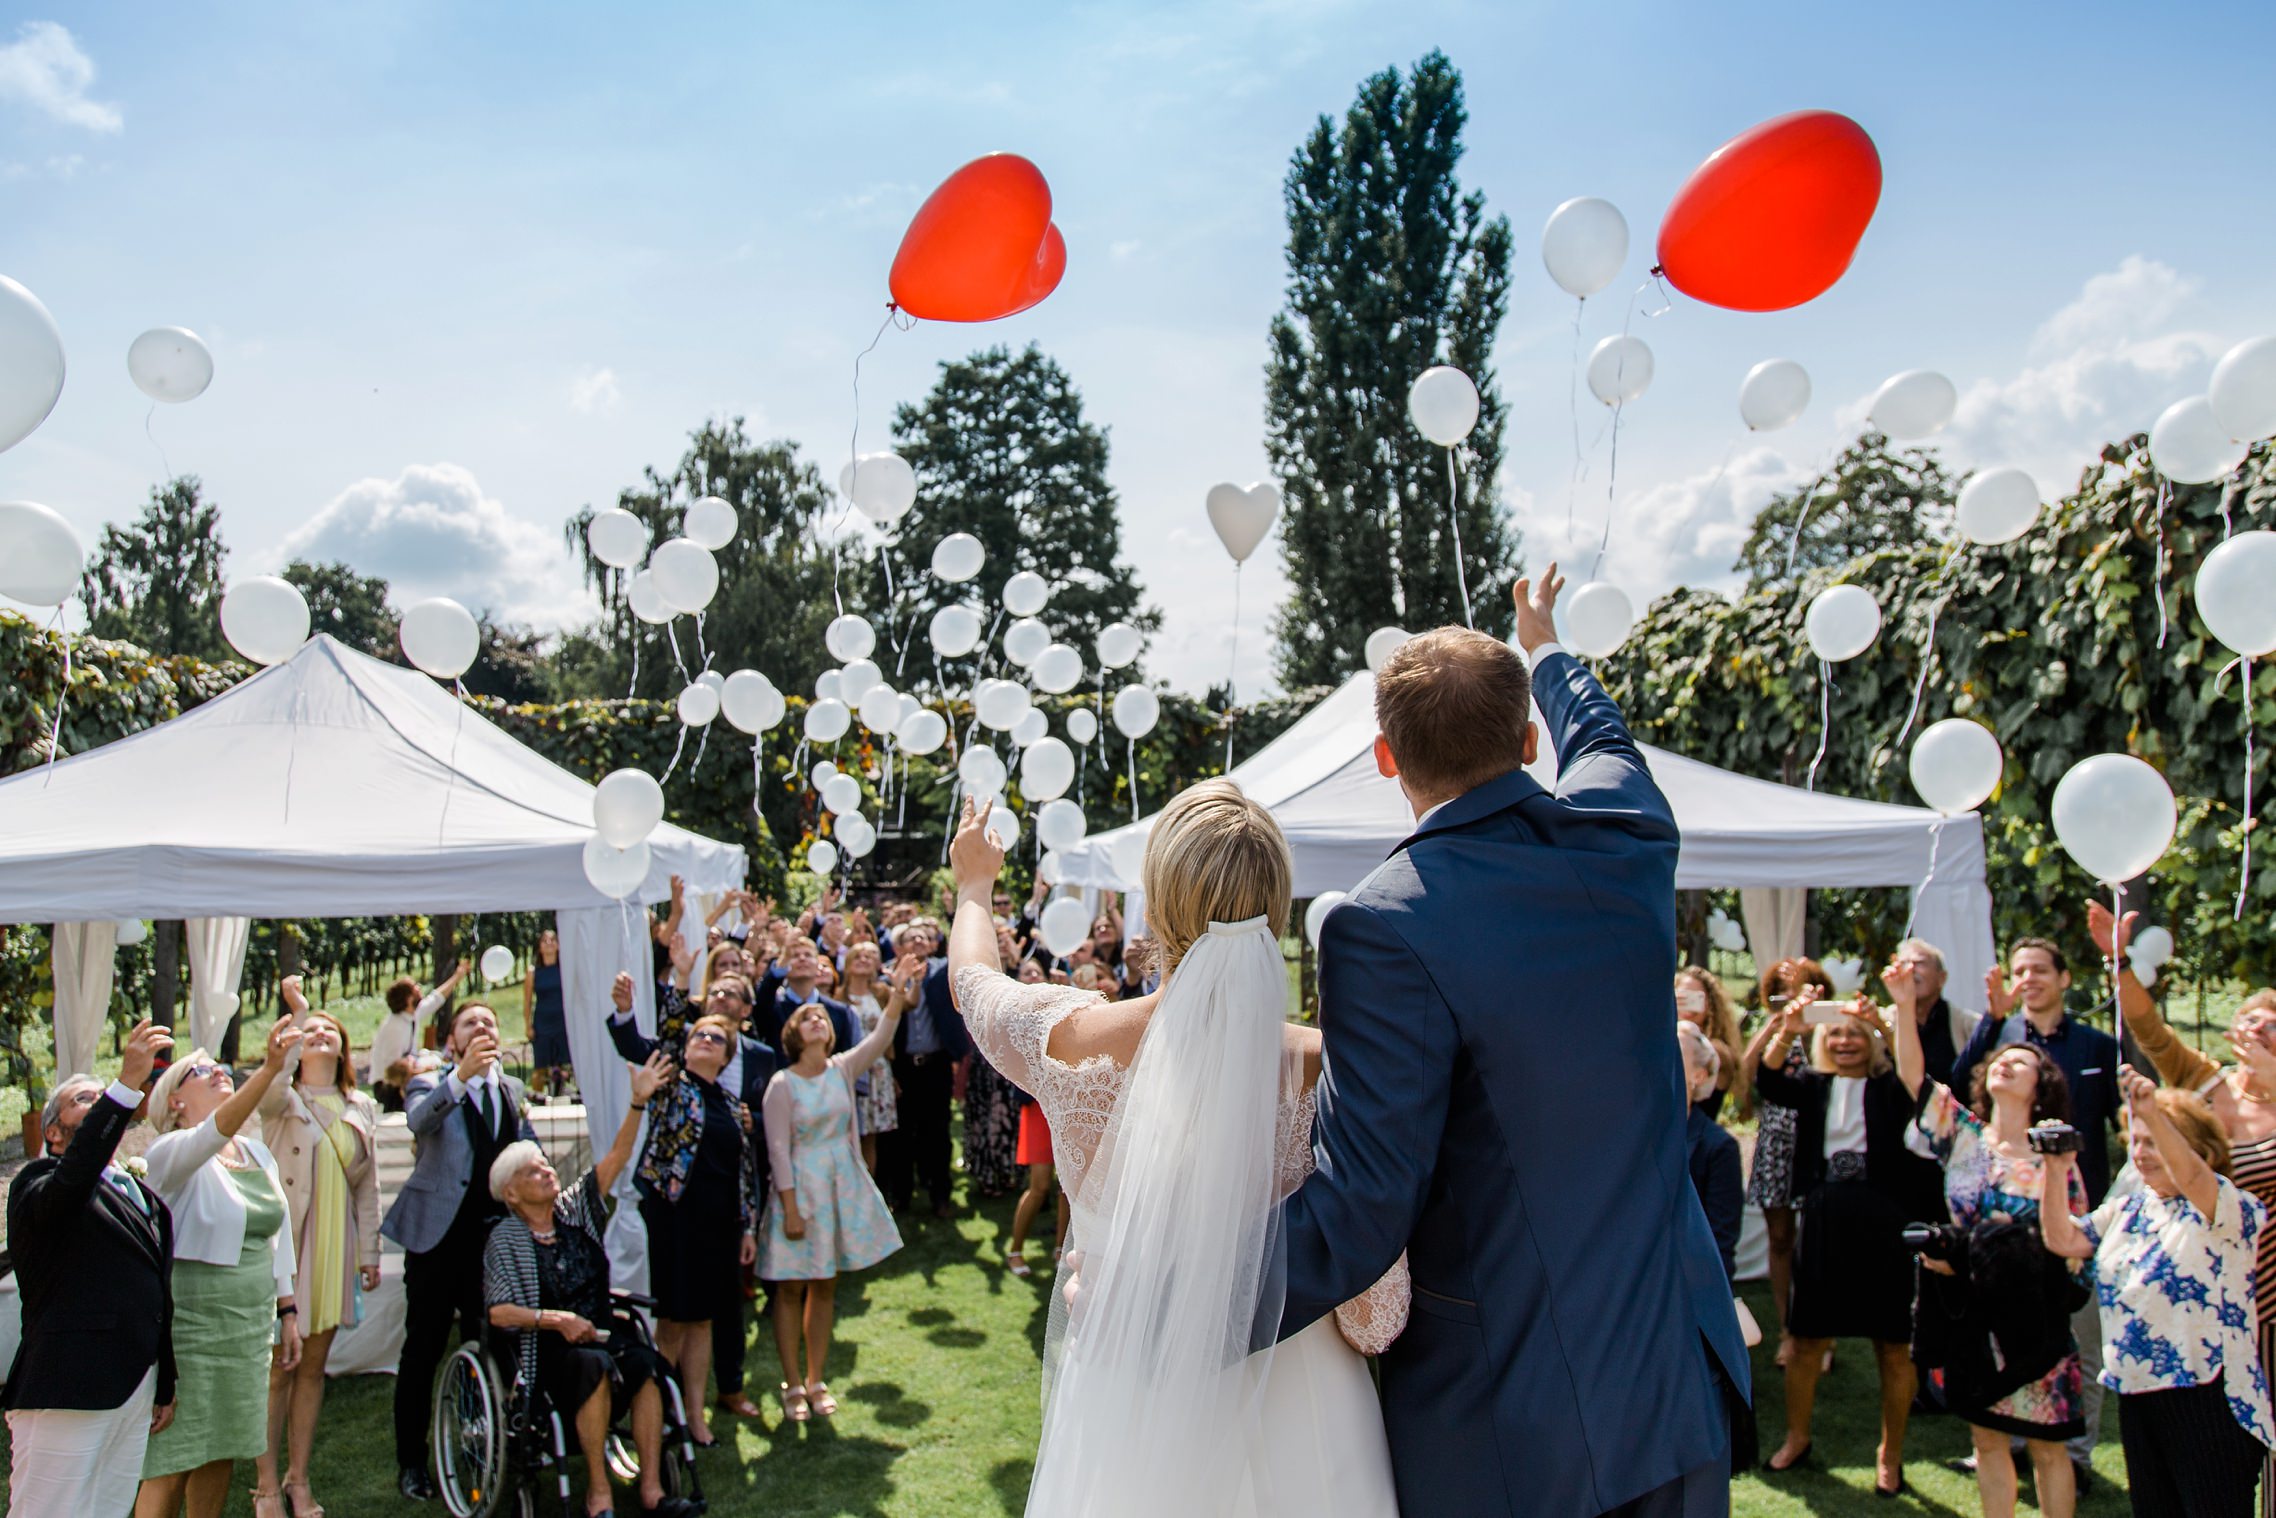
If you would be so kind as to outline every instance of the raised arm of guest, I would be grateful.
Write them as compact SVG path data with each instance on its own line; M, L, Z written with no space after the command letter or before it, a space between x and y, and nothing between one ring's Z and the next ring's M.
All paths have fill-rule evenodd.
M1910 1095L1918 1098L1927 1079L1926 1063L1915 1012L1915 995L1911 969L1891 965L1883 970L1882 979L1894 1001L1894 1014L1891 1019L1896 1073Z
M848 1078L859 1076L892 1048L900 1018L921 994L926 967L923 961L904 961L896 966L888 998L882 1007L878 1024L852 1048L839 1056Z
M609 1149L597 1159L593 1168L598 1194L605 1195L611 1191L633 1154L636 1137L649 1102L657 1090L676 1078L677 1070L673 1062L660 1052L652 1052L632 1069L630 1079L630 1104Z
M2120 920L2098 899L2086 903L2089 933L2106 962L2119 960L2118 999L2127 1030L2162 1082L2178 1089L2199 1090L2221 1074L2220 1063L2187 1044L2165 1022L2152 996L2125 961L2125 951L2133 939L2139 914L2129 912Z

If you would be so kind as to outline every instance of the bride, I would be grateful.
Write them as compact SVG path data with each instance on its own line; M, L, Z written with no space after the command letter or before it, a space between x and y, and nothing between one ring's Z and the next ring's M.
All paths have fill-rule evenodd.
M1406 1321L1405 1262L1366 1295L1274 1347L1281 1302L1274 1232L1277 1205L1309 1174L1319 1032L1285 1022L1288 979L1278 940L1289 916L1292 869L1287 846L1270 814L1222 779L1182 792L1152 829L1142 871L1148 927L1162 954L1162 989L1131 1001L1009 979L999 961L991 898L1003 855L966 802L951 853L958 899L948 955L956 999L981 1054L1042 1105L1073 1214L1068 1260L1079 1261L1080 1290L1054 1292L1046 1349L1043 1432L1026 1511L1038 1518L1153 1518L1168 1513L1255 1518L1389 1518L1397 1511L1378 1401L1363 1355L1382 1352Z

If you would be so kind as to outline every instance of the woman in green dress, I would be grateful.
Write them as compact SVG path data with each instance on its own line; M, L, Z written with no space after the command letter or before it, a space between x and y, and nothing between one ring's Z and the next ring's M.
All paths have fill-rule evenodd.
M148 1180L169 1205L174 1219L173 1335L178 1371L178 1410L174 1421L149 1441L134 1518L175 1518L186 1506L188 1518L220 1518L236 1461L257 1459L267 1452L270 1359L290 1369L299 1359L294 1252L284 1188L272 1153L258 1140L241 1132L304 1035L287 1017L270 1029L262 1065L239 1088L228 1068L201 1048L172 1064L152 1090L148 1110L157 1135L147 1150ZM255 1518L284 1518L281 1492L255 1491Z

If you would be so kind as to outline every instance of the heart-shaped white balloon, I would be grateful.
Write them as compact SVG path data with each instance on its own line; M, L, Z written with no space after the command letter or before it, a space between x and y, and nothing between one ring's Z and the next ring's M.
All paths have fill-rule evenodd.
M1206 497L1207 513L1214 529L1236 564L1244 562L1257 549L1276 519L1281 505L1281 493L1272 482L1260 482L1245 488L1225 482L1212 487Z

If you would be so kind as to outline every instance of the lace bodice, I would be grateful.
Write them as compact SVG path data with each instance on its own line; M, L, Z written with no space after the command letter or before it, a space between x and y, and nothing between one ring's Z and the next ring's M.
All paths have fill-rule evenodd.
M978 966L965 966L954 979L956 999L975 1047L1004 1077L1036 1099L1050 1127L1054 1160L1066 1195L1080 1198L1092 1158L1105 1134L1129 1070L1104 1054L1069 1065L1046 1052L1054 1028L1077 1010L1105 998L1082 988L1024 984ZM1338 1330L1362 1354L1381 1354L1404 1328L1410 1295L1404 1255L1379 1283L1337 1310ZM1312 1131L1316 1107L1309 1083L1279 1094L1276 1124L1276 1178L1282 1198L1293 1193L1314 1170Z

